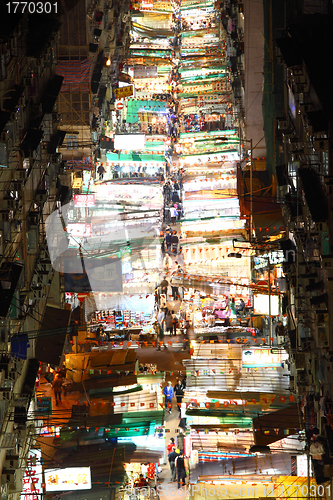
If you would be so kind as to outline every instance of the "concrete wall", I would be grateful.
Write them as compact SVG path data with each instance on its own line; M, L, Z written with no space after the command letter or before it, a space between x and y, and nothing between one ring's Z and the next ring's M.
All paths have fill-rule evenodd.
M254 148L253 157L259 157L266 156L266 147L263 128L262 101L264 52L263 5L262 0L244 0L244 53L245 75L245 131L246 139L252 139Z

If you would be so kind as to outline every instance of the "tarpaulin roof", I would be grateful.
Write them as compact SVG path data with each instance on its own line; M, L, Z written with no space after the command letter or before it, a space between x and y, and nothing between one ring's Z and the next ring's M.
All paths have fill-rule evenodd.
M299 405L295 404L289 407L267 414L261 415L253 419L253 425L255 444L258 446L266 446L279 440L289 435L297 433L302 427L302 417Z

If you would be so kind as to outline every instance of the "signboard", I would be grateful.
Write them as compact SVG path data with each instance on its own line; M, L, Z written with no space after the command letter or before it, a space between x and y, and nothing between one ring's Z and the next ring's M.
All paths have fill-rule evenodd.
M151 210L155 208L160 210L163 206L163 197L162 188L158 185L131 185L106 183L104 184L99 184L95 186L97 200L102 201L106 200L107 202L114 201L120 202L122 200L129 202L141 203L141 210L146 208Z
M216 114L206 114L205 116L205 120L206 122L219 121L220 119L220 114L218 113L214 113Z
M95 205L95 195L93 194L86 194L88 195L82 194L77 194L75 195L74 196L74 206L79 207L94 207Z
M197 99L198 99L198 105L201 106L206 105L204 104L221 103L219 104L226 102L227 100L225 95L213 95L207 96L203 95L199 95Z
M213 91L230 92L232 91L231 86L229 82L226 82L219 80L215 82L214 81L212 87Z
M124 106L122 102L117 102L115 106L115 107L117 110L121 110L125 107Z
M268 254L264 254L259 256L255 256L253 259L254 265L254 269L258 269L265 268L268 266L268 258L269 260L271 265L276 265L285 262L285 260L283 250L275 250L277 251L272 251Z
M52 398L50 397L38 397L37 400L37 411L39 416L44 415L52 415Z
M280 312L279 307L279 296L277 295L259 294L255 294L253 297L254 314L267 315L270 313L273 316L278 316ZM271 311L269 305L270 301Z
M141 0L141 8L152 8L154 7L154 3L153 0Z
M277 353L272 353L272 350L269 348L260 348L256 349L250 348L242 350L242 367L250 368L265 367L280 367L283 360L287 357L285 351L281 351Z
M45 476L46 490L47 492L58 491L63 491L84 490L91 489L91 478L90 467L72 467L74 468L69 468L54 470L45 470Z
M20 495L21 500L40 500L43 494L42 482L42 469L41 458L42 460L41 450L35 449L31 449L29 452L23 479L23 483L21 497Z
M115 98L118 99L120 99L132 96L134 92L134 88L133 85L128 85L123 87L114 89Z
M148 78L157 77L158 75L157 66L134 66L133 70L134 78Z
M304 453L303 455L297 455L296 458L297 476L302 477L308 477L308 472L310 476L314 475L312 473L312 469L311 464L308 469L308 461L307 457Z
M140 151L145 149L146 143L146 136L143 134L116 134L114 140L114 150Z

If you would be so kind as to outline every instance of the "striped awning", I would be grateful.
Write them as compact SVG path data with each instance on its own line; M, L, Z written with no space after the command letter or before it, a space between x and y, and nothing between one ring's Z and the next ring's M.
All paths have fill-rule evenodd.
M89 59L85 59L83 60L60 60L56 66L56 74L64 77L63 83L61 88L61 92L80 91L90 91L90 65L91 63Z

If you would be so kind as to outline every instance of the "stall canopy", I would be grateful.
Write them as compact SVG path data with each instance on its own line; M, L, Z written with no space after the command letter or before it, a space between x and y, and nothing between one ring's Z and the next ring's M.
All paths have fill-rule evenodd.
M71 310L60 309L46 305L46 309L42 325L37 338L35 350L36 358L40 361L54 365L59 367L63 351L71 315Z
M300 408L298 404L293 405L288 407L268 414L261 415L254 419L253 420L254 438L256 446L267 446L289 435L298 433L302 425L302 418Z
M145 113L146 112L155 112L166 113L167 106L165 101L147 100L131 100L133 99L127 101L127 120L126 118L127 123L138 123L139 119L138 113L141 112Z

